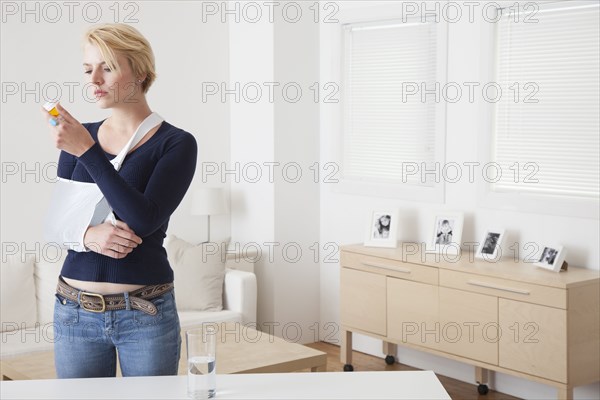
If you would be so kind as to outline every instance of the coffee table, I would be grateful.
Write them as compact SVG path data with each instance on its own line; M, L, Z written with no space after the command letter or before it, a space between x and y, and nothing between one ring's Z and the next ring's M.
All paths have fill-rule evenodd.
M216 376L217 392L216 399L260 399L264 400L301 399L360 399L451 400L433 371L386 371L384 372L350 372L263 374L233 374ZM6 381L0 383L0 399L84 399L92 397L110 399L186 399L187 378L183 376L159 376L157 377L101 378L23 381Z
M363 399L450 400L450 396L432 371L378 371L376 372L329 372L322 374L300 373L278 374L243 374L217 375L217 399L296 399ZM185 376L144 376L142 377L120 378L56 379L47 380L0 382L0 397L4 399L84 399L92 397L108 399L186 399L187 384Z
M217 331L217 349L216 372L220 374L249 373L267 373L290 372L309 369L313 372L326 371L327 354L323 352L298 344L289 342L264 332L257 331L250 325L243 325L239 323L216 323L211 325ZM182 332L182 344L179 368L179 374L187 374L185 331L195 328L184 328Z
M54 365L54 355L53 351L40 351L22 356L18 356L4 359L0 361L0 376L2 380L19 380L42 379L54 379L56 376Z
M309 369L313 372L326 370L327 354L323 352L295 343L291 343L264 332L257 331L251 326L238 323L217 323L213 324L218 331L217 350L217 373L222 374L249 373L267 373L290 372ZM26 355L3 359L0 363L0 372L3 380L48 379L56 378L53 351L31 353ZM194 327L182 328L182 344L179 368L179 375L187 375L185 336L185 332ZM116 376L120 376L119 367Z

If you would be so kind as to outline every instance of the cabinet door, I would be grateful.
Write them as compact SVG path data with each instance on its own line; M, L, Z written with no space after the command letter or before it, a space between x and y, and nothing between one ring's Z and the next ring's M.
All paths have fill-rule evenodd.
M491 296L442 287L440 291L440 343L439 350L464 357L496 365L498 364L498 340L499 336L498 315L498 297Z
M387 277L388 330L388 338L399 343L408 343L433 349L437 348L439 340L438 286Z
M499 366L564 383L567 379L566 328L566 310L504 299L499 299L499 318L502 334L499 344Z
M347 268L341 268L340 302L341 312L341 321L342 325L385 336L386 332L386 276Z

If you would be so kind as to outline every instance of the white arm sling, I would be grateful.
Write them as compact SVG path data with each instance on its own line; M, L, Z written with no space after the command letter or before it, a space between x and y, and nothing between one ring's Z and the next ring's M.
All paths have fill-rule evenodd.
M114 220L114 215L111 207L96 183L81 182L58 177L53 192L43 224L44 240L55 244L62 248L70 249L79 252L90 251L84 246L83 239L88 227L98 225L109 219ZM118 172L125 157L131 148L135 147L144 136L153 128L164 120L154 111L139 126L126 145L114 159L110 161Z

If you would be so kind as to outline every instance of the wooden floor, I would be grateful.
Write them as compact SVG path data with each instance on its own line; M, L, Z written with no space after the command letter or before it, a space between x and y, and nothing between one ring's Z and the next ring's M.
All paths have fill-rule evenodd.
M459 400L470 400L474 399L485 400L519 400L518 398L490 390L487 395L479 395L477 391L477 386L473 385L448 377L442 376L438 374L438 378L452 399ZM393 365L387 365L383 359L355 351L353 351L353 366L355 371L404 371L419 370L412 367L397 363ZM339 346L323 342L318 342L307 344L307 346L327 353L327 372L337 372L343 370L343 365L340 361L339 352Z

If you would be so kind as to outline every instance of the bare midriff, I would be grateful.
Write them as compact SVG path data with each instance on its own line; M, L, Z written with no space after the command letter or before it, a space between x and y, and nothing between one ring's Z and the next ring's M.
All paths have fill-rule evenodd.
M69 278L63 277L64 281L73 287L84 291L89 292L101 294L115 294L119 293L130 292L143 287L147 285L131 284L125 284L105 282L100 282L82 281Z

